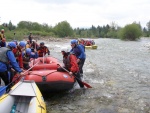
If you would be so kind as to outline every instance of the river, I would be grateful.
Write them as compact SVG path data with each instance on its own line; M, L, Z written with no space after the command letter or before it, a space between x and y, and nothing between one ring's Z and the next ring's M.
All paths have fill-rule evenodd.
M84 81L94 87L89 89L84 90L76 88L74 92L70 93L48 94L44 97L47 104L48 113L150 113L150 48L149 50L150 44L150 39L145 38L141 38L141 40L137 41L122 41L118 39L100 38L95 40L97 46L98 44L98 49L94 50L90 49L86 49L86 53L87 57L83 70L84 70ZM60 50L62 46L70 47L70 42L66 41L65 43L60 42L48 43L46 44L50 47L51 55L57 58L62 59L62 54L61 56Z

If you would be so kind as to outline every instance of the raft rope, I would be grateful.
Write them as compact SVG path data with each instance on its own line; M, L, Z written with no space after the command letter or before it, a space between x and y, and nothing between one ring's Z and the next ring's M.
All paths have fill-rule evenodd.
M55 71L51 72L44 76L48 76L48 75L53 73L58 71ZM36 74L33 73L33 76L34 75L41 76L42 78L42 75ZM30 74L28 75L32 74L32 73L28 73Z

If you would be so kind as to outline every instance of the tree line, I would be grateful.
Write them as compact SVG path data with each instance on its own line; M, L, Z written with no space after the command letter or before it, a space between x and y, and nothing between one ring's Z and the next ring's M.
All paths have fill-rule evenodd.
M112 22L109 26L109 24L101 26L95 26L93 25L89 28L75 28L73 29L70 24L66 21L64 21L60 22L53 27L45 23L44 24L40 24L36 22L25 21L21 21L16 25L18 26L13 25L13 24L10 20L9 23L2 23L4 24L0 25L0 29L5 29L5 34L7 38L8 39L12 40L15 36L15 39L20 40L22 40L22 38L28 35L31 31L33 35L42 36L57 37L62 38L66 37L77 38L118 38L125 39L134 40L142 36L145 37L149 37L150 35L150 20L146 25L147 27L142 28L140 24L141 23L134 22L131 24L129 24L124 27L123 28L118 26L115 22ZM130 34L134 32L135 32L134 34Z

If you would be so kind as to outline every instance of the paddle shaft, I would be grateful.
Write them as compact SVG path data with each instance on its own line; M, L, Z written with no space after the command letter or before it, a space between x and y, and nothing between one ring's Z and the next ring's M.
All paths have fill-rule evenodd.
M30 70L35 66L37 65L39 61L37 63L24 72L22 73L24 74L28 72ZM19 76L13 81L6 86L8 86L17 80L21 77L21 75Z
M93 87L88 84L84 82L77 77L73 74L73 76L77 79L84 85L88 88L92 88ZM69 73L69 71L61 66L62 65L58 64L62 69Z
M2 92L8 88L9 85L10 85L21 77L21 75L19 76L13 81L6 86L5 86L5 88L2 89L0 89L0 95ZM23 72L24 75L27 72L30 70L35 66L38 64L39 61L36 64L29 68L28 70L25 71L25 72ZM1 96L1 95L0 96Z

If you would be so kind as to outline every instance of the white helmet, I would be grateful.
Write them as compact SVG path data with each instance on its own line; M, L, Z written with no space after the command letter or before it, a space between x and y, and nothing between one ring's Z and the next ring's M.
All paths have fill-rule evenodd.
M61 47L61 52L63 52L63 51L67 53L68 52L69 52L68 48L63 47L62 49Z

